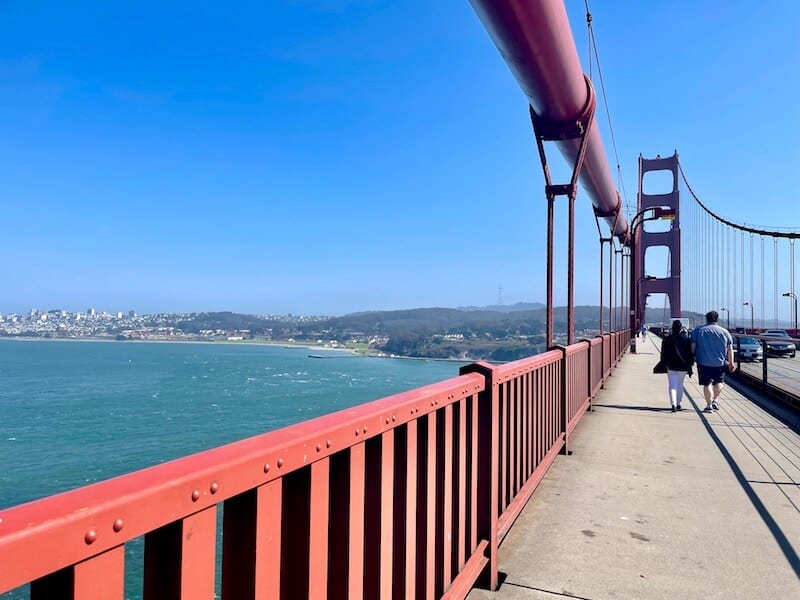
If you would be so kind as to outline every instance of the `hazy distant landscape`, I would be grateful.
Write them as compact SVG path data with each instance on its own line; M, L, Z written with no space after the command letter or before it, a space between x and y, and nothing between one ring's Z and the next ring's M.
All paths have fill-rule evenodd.
M139 315L134 312L109 314L93 311L71 313L63 310L31 311L22 315L0 315L0 336L53 339L101 339L121 341L189 341L302 344L317 347L347 349L363 354L383 356L505 361L533 355L545 350L545 307L540 303L519 303L512 305L473 306L457 308L417 308L404 310L359 312L340 316L258 315L225 312ZM577 339L595 336L599 333L599 306L577 306L575 310L575 333ZM554 311L556 343L566 343L566 307L556 307ZM665 316L663 309L649 309L647 323L661 323ZM694 321L699 323L700 315L693 315ZM624 318L624 311L619 311L619 318Z

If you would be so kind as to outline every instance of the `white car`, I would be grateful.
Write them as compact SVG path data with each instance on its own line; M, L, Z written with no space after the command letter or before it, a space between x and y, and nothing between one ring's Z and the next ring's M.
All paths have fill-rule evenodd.
M739 360L746 361L750 361L763 360L763 349L760 340L752 337L740 337L734 339L734 353L738 354Z

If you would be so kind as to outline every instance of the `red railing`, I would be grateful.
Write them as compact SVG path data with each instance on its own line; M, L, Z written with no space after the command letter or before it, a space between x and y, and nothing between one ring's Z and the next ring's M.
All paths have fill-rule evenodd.
M214 599L216 586L218 508L222 505L221 598L464 598L479 579L493 590L497 585L497 547L560 450L565 452L570 434L606 378L600 367L611 362L610 348L626 349L621 331L501 366L478 363L464 367L461 376L76 490L0 511L0 594L30 582L31 599L111 600L124 598L125 544L144 535L143 598Z

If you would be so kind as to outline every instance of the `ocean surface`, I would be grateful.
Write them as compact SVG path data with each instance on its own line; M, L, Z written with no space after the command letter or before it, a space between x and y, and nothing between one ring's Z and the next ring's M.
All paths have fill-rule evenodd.
M240 344L41 341L0 340L0 509L163 462L457 375L459 364L355 356L341 352ZM126 598L138 598L136 589L126 590ZM24 597L21 591L0 598ZM309 358L310 352L327 358Z

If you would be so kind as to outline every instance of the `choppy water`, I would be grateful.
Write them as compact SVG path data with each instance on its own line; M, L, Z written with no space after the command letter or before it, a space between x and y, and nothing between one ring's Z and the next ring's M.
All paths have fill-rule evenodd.
M30 341L0 340L0 509L135 470L368 401L458 375L457 364L358 357L332 352L333 358L309 359L308 350L256 345Z

